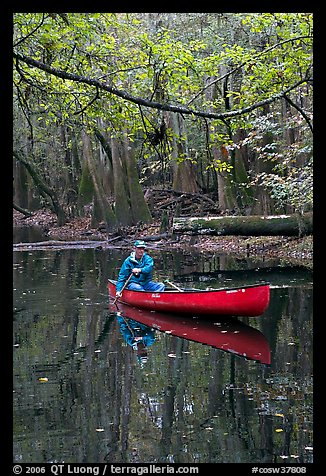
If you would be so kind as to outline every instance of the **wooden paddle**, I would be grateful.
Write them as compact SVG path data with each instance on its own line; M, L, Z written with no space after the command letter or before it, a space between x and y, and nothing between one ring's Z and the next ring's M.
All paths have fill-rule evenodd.
M131 334L134 339L135 337L135 335L133 330L130 326L127 320L122 314L121 312L117 312L117 316L118 315L122 318Z
M125 289L129 282L133 274L132 272L124 284L120 292L121 293L122 293L124 289ZM116 302L118 298L117 296L116 296L113 302L113 304L116 304Z
M176 289L180 292L184 292L184 290L180 288L168 280L165 280L166 283L170 285Z

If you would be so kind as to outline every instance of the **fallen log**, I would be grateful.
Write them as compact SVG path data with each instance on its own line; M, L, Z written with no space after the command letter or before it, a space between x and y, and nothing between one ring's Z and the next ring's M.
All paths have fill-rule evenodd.
M92 241L88 240L80 241L74 241L48 240L48 241L25 243L13 243L13 251L45 250L49 249L53 250L72 249L101 248L108 247L108 241Z
M98 248L96 249L117 248L122 248L121 242L119 245L112 245L113 241L121 240L124 247L127 246L133 247L134 239L126 239L120 236L117 236L110 239L101 241L95 240L80 240L74 241L52 240L37 242L15 243L13 245L13 250L16 251L45 250L79 249ZM168 238L172 235L168 233L163 233L151 236L146 236L142 239L147 242L152 241L159 241Z
M227 236L228 235L255 236L303 236L313 234L313 215L311 211L302 215L295 214L287 215L255 216L237 216L191 217L175 217L173 220L173 233L179 233L198 234Z

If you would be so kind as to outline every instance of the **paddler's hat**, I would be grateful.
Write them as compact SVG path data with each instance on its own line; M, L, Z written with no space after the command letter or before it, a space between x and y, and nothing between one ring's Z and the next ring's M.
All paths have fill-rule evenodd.
M134 244L135 247L140 248L146 248L146 244L145 241L141 240L136 240Z

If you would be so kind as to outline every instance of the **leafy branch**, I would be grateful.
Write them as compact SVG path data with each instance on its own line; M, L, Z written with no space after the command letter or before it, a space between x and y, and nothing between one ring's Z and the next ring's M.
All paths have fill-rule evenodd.
M198 98L207 89L216 83L223 80L223 79L227 78L243 67L248 63L252 63L256 61L260 57L264 55L274 49L286 43L295 41L300 39L311 38L310 36L300 36L288 39L287 39L280 42L271 46L263 51L251 57L234 68L221 76L215 79L208 83L196 93L196 94L187 104L188 106Z
M286 96L289 92L295 89L302 84L306 83L311 79L308 73L306 77L298 81L284 90L266 99L240 109L223 113L215 113L202 111L149 100L140 97L136 97L124 91L112 87L97 80L67 72L50 66L42 62L18 53L13 53L14 58L31 66L39 69L57 77L68 80L89 85L105 91L137 105L164 111L169 111L182 114L212 119L223 120L239 116L253 111L258 108L271 103Z

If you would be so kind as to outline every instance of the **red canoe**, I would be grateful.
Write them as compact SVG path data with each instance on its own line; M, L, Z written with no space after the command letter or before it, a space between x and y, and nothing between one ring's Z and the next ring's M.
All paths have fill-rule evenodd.
M266 338L260 331L237 320L228 318L223 320L216 316L215 320L202 318L195 318L161 313L135 308L131 306L118 303L117 305L111 305L111 310L118 313L125 318L129 318L146 325L156 330L163 332L185 339L197 342L265 364L271 364L271 353L269 344Z
M250 285L243 287L215 290L185 290L181 291L169 290L157 293L142 291L134 291L126 289L123 292L119 302L140 308L163 312L179 313L197 315L216 315L251 316L253 317L262 315L269 305L270 293L270 288L268 284L261 285ZM116 281L108 280L108 288L110 296L114 298L116 293Z

